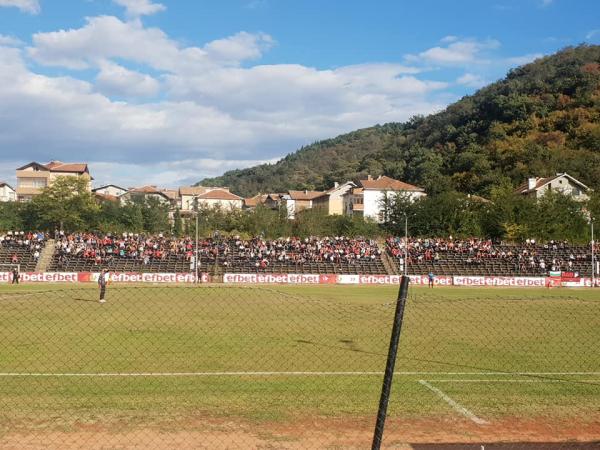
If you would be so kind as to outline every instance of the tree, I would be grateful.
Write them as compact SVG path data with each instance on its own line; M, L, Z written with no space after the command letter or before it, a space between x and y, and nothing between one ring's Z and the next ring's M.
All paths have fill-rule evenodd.
M173 234L178 237L182 236L183 230L181 215L180 210L178 209L177 208L174 214L173 230Z
M78 231L84 229L93 229L98 222L100 210L100 206L95 201L92 194L88 189L88 180L82 178L70 176L58 176L53 183L32 199L30 207L37 212L37 221L35 229L42 229L49 230L60 228L66 231Z
M15 230L21 230L24 228L23 215L24 206L22 203L12 202L0 202L0 230L4 231Z

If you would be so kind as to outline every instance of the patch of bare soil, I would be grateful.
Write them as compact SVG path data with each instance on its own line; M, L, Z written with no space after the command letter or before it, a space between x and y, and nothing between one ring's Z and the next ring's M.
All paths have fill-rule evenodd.
M211 449L328 449L361 449L370 448L372 436L373 418L315 418L283 423L254 423L235 420L190 418L183 421L148 427L127 427L122 424L80 424L67 431L51 431L46 429L9 431L0 436L0 448L5 449ZM451 417L441 417L436 419L390 419L387 423L383 447L389 449L411 449L411 444L426 443L487 443L496 442L515 443L515 448L519 448L517 442L590 442L600 440L600 418L592 418L583 422L579 420L561 421L545 418L529 419L505 418L486 425L478 425L467 420Z

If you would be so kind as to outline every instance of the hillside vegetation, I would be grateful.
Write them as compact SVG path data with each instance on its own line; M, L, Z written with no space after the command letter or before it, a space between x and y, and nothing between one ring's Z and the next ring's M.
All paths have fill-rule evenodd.
M292 189L321 189L331 186L333 182L359 178L368 174L376 175L383 174L425 187L429 193L452 191L488 196L495 186L517 185L530 176L546 176L559 172L568 172L592 188L600 189L600 46L583 45L567 49L510 71L506 78L463 98L439 113L425 117L415 117L405 123L390 123L360 130L301 148L275 164L230 171L220 177L202 180L200 184L230 187L233 192L246 196L262 192L277 192Z

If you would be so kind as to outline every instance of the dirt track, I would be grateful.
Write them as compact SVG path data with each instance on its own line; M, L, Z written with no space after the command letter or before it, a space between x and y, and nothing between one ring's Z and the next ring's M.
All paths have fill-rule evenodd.
M369 425L370 420L320 419L299 421L293 424L267 423L256 425L235 423L224 420L206 420L194 419L181 423L181 429L173 430L174 423L169 425L170 429L162 427L142 428L127 430L98 425L82 425L71 431L48 431L10 432L0 437L0 449L170 449L287 449L292 450L308 448L323 449L359 449L370 448L372 430ZM600 449L600 421L586 423L561 423L539 420L528 420L506 419L483 427L460 419L445 418L437 420L390 421L387 428L383 447L390 449L439 450L481 450L482 446L486 450L560 450Z

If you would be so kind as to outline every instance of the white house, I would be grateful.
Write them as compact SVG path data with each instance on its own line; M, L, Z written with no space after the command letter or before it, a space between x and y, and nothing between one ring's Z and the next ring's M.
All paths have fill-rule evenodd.
M0 202L11 202L16 201L16 192L14 188L8 184L4 182L0 182Z
M412 202L420 198L426 196L424 189L386 176L381 176L376 179L370 176L365 180L360 180L357 187L350 190L344 195L344 209L346 214L352 215L356 214L365 218L369 218L380 223L384 221L384 209L383 205L385 197L390 198L399 195L406 195Z
M516 192L523 195L539 198L551 191L558 192L571 197L577 201L586 201L589 199L588 192L591 190L587 186L573 177L566 173L558 173L554 176L544 178L536 177L531 177L517 188Z
M92 188L92 192L103 196L119 197L127 192L129 190L113 184L108 185L103 186L93 189Z

